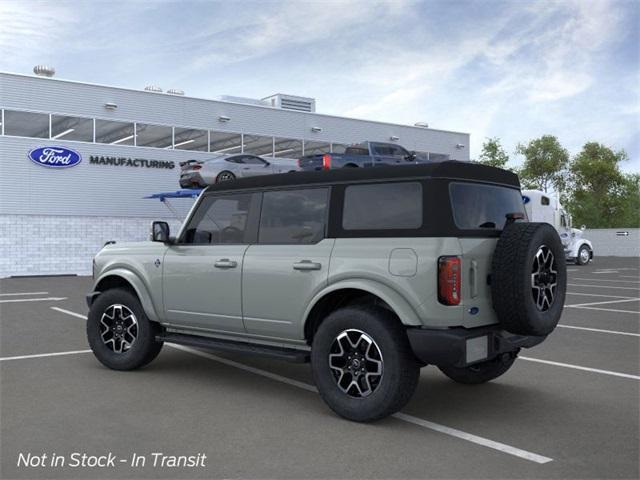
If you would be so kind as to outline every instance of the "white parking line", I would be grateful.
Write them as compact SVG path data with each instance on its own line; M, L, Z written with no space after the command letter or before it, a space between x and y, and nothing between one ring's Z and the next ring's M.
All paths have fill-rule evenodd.
M68 298L66 297L47 297L45 298L40 298L18 299L8 299L0 300L0 303L13 303L23 302L46 301L60 301L65 300Z
M628 332L615 331L602 329L583 327L568 325L562 324L558 324L557 327L572 329L588 331L602 333L614 334L630 336L640 337L640 334L636 333Z
M553 461L553 459L524 450L449 427L401 413L397 413L392 416L403 421L436 431L480 445L540 464L544 464ZM270 372L246 365L205 352L181 345L166 343L169 347L211 360L283 383L315 393L319 393L315 386ZM78 318L87 319L84 315L55 307L51 308ZM67 352L57 353L59 355L91 352L87 351ZM17 359L22 357L10 357L6 359ZM26 356L22 358L32 358L36 356Z
M619 273L619 271L617 270L606 270L602 271L596 271L592 273L594 274L608 274Z
M551 365L591 372L604 374L607 375L628 378L640 381L640 376L611 371L592 368L576 365L564 363L545 360L528 357L519 356L518 358L527 361Z
M34 295L47 295L50 293L48 292L22 292L18 293L0 293L0 296L15 296Z
M392 416L400 420L461 439L496 450L540 464L544 464L552 461L553 459L482 437L459 430L402 413L397 413ZM174 344L166 344L170 347L205 358L258 375L290 385L312 392L317 393L317 388L312 385L256 368L252 367L205 352L200 351L192 348Z
M0 357L0 361L8 361L17 360L38 358L58 356L62 356L78 354L90 353L92 350L75 350L77 351L56 352L52 353L38 354L18 356L6 357Z
M640 290L640 286L638 287L623 287L615 285L593 285L577 284L567 283L567 286L583 287L602 288L616 289L629 290L639 291Z
M84 319L88 319L86 315L79 314L65 309L57 307L49 307L53 310L70 315L79 318Z
M592 302L588 303L569 305L565 305L565 307L579 307L597 305L628 302L640 300L640 298L632 298L634 297L626 299L621 299L605 301Z
M633 299L637 297L632 297L613 295L598 294L588 293L570 292L568 290L565 294L570 295L584 296L595 297L618 298L623 299Z
M619 275L620 278L631 278L638 279L638 275L631 276L623 275Z
M598 278L596 281L601 282L625 283L640 283L640 281L626 280L615 280ZM574 277L573 280L593 281L593 279L588 278Z
M628 310L610 309L597 307L587 306L574 306L570 308L585 309L603 311L609 312L620 313L625 313L629 314L640 315L639 311Z

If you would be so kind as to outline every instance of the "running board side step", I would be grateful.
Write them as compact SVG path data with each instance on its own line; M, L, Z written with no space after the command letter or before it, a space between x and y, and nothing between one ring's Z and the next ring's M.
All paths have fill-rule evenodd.
M250 343L206 337L174 333L164 333L155 337L156 341L160 341L200 348L266 356L286 361L298 363L306 363L310 361L310 352L299 350L280 347L267 346Z

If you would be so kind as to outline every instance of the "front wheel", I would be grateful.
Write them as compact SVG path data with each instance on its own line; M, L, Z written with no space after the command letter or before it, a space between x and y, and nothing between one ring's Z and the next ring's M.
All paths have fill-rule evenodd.
M107 367L117 370L131 370L139 368L151 362L159 353L164 343L155 341L156 335L160 333L161 327L148 319L137 297L128 290L120 289L113 289L100 294L92 304L87 321L87 336L89 344L96 358Z
M576 258L576 263L579 265L585 265L589 263L591 257L589 248L585 245L582 245L579 249L578 254Z
M419 367L411 349L404 328L392 313L380 308L355 306L340 309L332 313L322 322L313 340L311 358L313 376L321 396L331 409L339 415L354 421L365 422L380 419L397 412L409 401L415 390L419 376Z
M485 383L501 376L509 370L517 357L516 353L511 354L505 353L494 359L484 362L479 363L466 367L442 366L438 367L447 377L459 383L469 385Z

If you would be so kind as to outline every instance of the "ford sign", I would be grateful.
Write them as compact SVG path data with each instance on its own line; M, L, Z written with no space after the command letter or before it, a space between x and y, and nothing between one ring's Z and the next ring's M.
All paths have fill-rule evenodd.
M72 167L78 164L82 161L81 155L75 151L62 147L42 147L31 150L28 154L30 160L39 165L52 168L65 168Z

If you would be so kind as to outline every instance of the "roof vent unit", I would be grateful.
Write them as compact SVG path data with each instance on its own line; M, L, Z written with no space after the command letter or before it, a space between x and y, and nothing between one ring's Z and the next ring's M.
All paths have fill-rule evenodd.
M179 89L170 89L165 93L173 95L184 96L184 91Z
M262 99L265 101L272 107L303 112L315 112L315 98L302 97L284 94L276 94Z
M154 85L149 85L143 88L146 91L158 93L162 93L163 89L159 87Z
M36 65L33 69L34 74L38 76L47 77L53 77L55 74L55 68L50 66L42 65Z

